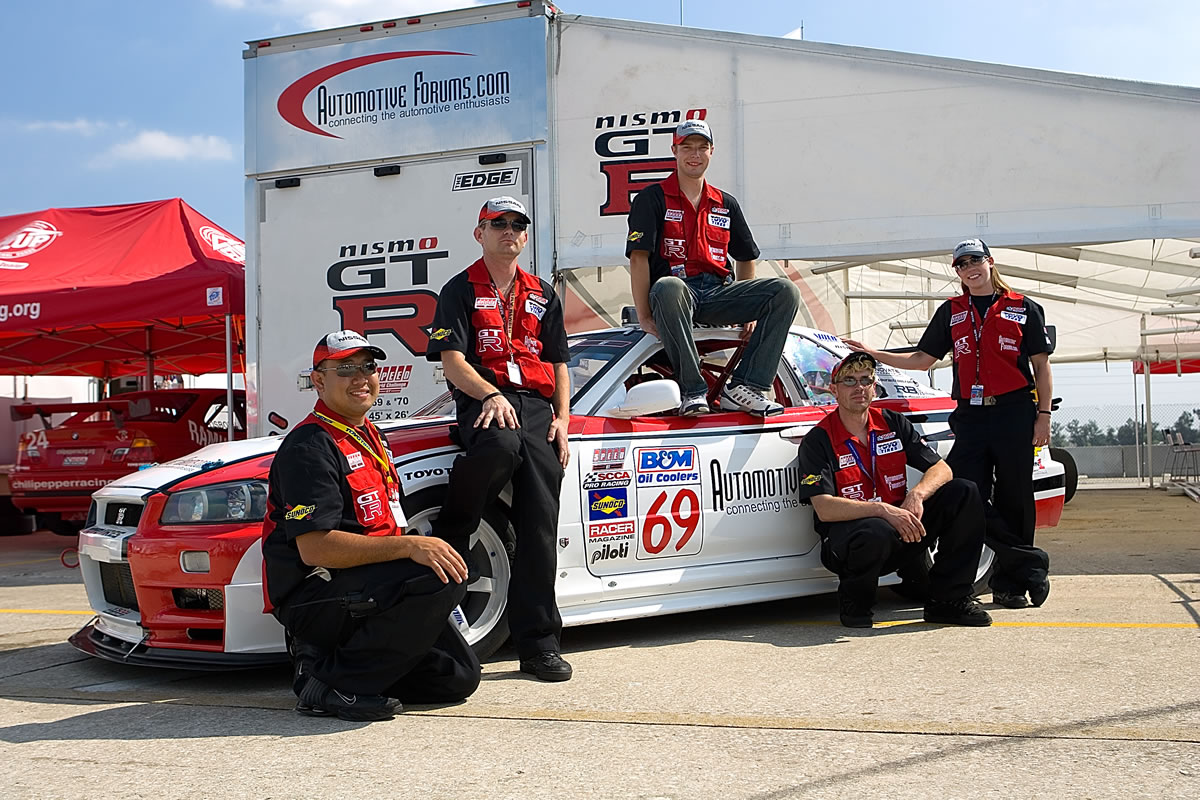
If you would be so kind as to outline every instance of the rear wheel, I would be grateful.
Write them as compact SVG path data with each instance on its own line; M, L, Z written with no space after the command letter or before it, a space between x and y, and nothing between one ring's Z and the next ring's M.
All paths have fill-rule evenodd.
M497 650L508 638L507 594L511 580L511 564L515 549L515 533L509 520L500 507L493 505L486 510L479 527L470 539L470 554L477 576L468 586L466 598L455 612L454 619L464 637L480 659L485 659ZM403 506L409 528L422 535L430 535L433 521L438 516L444 496L443 488L439 487L422 490L403 499Z
M1053 460L1062 464L1064 471L1064 505L1072 499L1076 492L1078 481L1078 471L1076 463L1072 455L1067 450L1053 447L1049 451Z

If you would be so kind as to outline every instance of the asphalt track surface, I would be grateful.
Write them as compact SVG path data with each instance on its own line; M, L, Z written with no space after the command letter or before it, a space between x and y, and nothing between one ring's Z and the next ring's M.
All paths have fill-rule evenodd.
M997 623L990 629L941 628L920 622L920 610L881 589L876 629L851 631L837 625L835 597L826 596L567 630L564 645L576 677L566 684L544 684L520 675L510 649L486 664L481 690L461 706L413 708L391 722L366 724L302 717L293 713L286 668L215 675L110 664L79 654L63 640L90 618L78 573L59 564L59 553L72 542L48 533L0 538L0 797L187 797L654 798L931 797L1196 798L1200 785L1200 504L1156 491L1080 491L1057 529L1038 533L1053 559L1053 592L1042 609L989 608Z

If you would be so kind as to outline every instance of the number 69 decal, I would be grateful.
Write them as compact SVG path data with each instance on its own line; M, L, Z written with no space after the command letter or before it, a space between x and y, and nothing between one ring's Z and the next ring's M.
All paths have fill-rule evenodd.
M695 489L690 487L674 487L660 490L639 490L639 507L646 508L638 541L637 558L642 559L689 555L701 551L703 535L703 513L700 499Z

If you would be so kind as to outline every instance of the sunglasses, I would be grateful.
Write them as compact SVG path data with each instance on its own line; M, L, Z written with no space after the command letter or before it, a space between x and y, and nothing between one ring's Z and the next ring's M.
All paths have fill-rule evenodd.
M954 265L954 270L961 270L970 266L978 265L983 263L987 260L985 256L971 255L973 256L964 257Z
M359 364L357 363L346 363L340 364L335 367L321 368L314 368L314 371L328 372L333 371L340 377L345 378L349 378L353 377L360 372L365 376L373 375L377 372L378 366L375 361L370 361Z
M489 226L494 230L501 231L510 227L516 233L520 233L526 231L529 224L525 222L517 220L507 220L500 218L488 219Z
M852 388L856 386L867 387L872 386L877 380L871 376L865 376L857 378L847 376L836 381L845 387Z

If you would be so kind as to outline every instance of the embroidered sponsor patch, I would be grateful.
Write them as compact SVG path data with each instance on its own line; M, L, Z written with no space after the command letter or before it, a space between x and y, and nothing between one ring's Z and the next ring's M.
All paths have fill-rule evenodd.
M729 217L713 213L708 214L708 221L709 225L726 230L730 228L730 222Z
M728 208L722 207L713 207L712 210L713 213L727 215L729 212Z
M367 523L371 522L382 515L383 505L379 489L362 494L355 499L362 512L360 519L363 523Z
M546 307L535 302L531 298L527 298L525 305L525 312L536 317L539 321L542 320L546 311Z
M682 264L671 267L670 271L671 275L675 277L682 278L686 276L686 266Z
M663 238L663 256L669 260L682 260L686 259L687 248L685 239Z
M311 515L315 511L316 505L296 505L289 510L285 516L285 520L302 520Z
M968 354L971 350L969 337L965 336L954 341L954 352L955 356Z
M680 209L666 209L664 216L664 221L673 222L678 222L683 220L683 211Z
M801 479L801 485L810 486L818 484L821 480L821 476L817 474L810 474Z
M721 261L725 260L726 254L724 248L710 245L709 249L710 259Z
M544 297L539 294L528 294L528 299L536 303L543 305L547 305L549 301Z
M863 483L852 484L841 488L840 493L844 496L851 499L862 499L864 495L863 490Z
M967 317L967 311L961 311L963 312L958 312L951 315L949 323L952 326L959 324L965 321Z
M906 475L902 474L897 475L885 475L885 481L889 489L895 490L906 486L907 482Z
M1006 310L1001 312L1001 317L1004 319L1015 322L1022 325L1026 323L1027 318L1027 314Z
M631 231L628 236L628 242L638 242L644 237L644 233L640 231Z
M843 454L838 456L838 469L850 468L856 465L854 457L849 454Z
M362 453L355 452L347 455L347 459L350 471L357 470L363 468L365 463L364 458Z
M896 433L893 431L887 431L889 432L877 434L876 441L884 441L896 438Z
M452 333L451 329L440 328L433 331L430 335L430 339L435 340L443 340L449 337Z
M477 335L478 343L477 352L481 353L486 352L504 352L503 341L501 337L502 329L485 329L477 330Z
M474 308L477 310L494 310L499 308L499 300L495 297L476 297L474 303Z
M876 447L876 455L884 455L900 451L903 447L902 443L898 440L892 439L894 440L883 442L877 442Z

